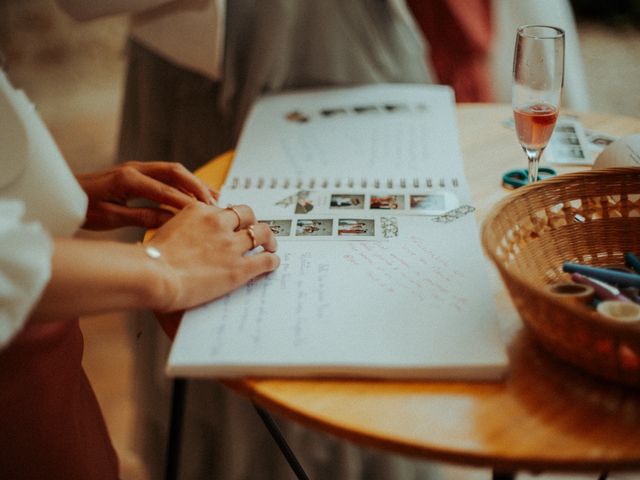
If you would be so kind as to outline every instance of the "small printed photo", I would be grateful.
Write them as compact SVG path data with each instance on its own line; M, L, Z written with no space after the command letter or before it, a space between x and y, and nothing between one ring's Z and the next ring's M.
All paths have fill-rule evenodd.
M308 213L313 210L314 206L313 201L308 198L304 197L298 197L296 203L294 212L297 214L304 214Z
M441 211L445 209L445 199L443 195L439 194L427 194L423 195L410 195L410 208L413 210L424 210Z
M404 111L408 111L408 106L404 104L385 104L383 107L385 111L390 112Z
M557 139L559 143L567 145L579 145L580 143L579 139L578 139L577 135L573 134L569 134L571 135L563 135L561 136Z
M374 219L338 219L338 236L375 236L375 223Z
M615 141L616 137L614 137L602 134L589 134L588 139L591 144L596 145L600 147L605 147Z
M398 210L404 209L404 195L397 195L371 195L370 200L370 208L373 209Z
M360 106L357 106L353 107L354 112L358 114L373 113L375 113L379 111L377 106L373 105L364 105Z
M553 149L552 152L554 159L557 163L566 163L570 164L576 162L584 162L586 158L583 150L579 147L564 146L560 146Z
M343 108L331 108L327 109L322 109L320 113L321 113L322 116L327 117L333 117L341 115L345 115L347 114L347 110Z
M331 236L333 228L333 219L297 219L295 235L298 236Z
M580 159L584 159L585 157L584 151L580 148L578 147L574 147L576 148L570 148L569 151L570 155L575 158Z
M289 218L285 220L262 220L259 222L267 224L275 236L279 237L284 236L290 236L292 222Z
M296 110L297 111L292 111L287 113L285 117L288 121L299 123L305 123L309 121L310 120L308 116L301 112Z
M332 194L330 200L330 209L364 209L364 194Z
M575 134L577 132L576 131L573 125L567 124L557 124L555 128L555 132L567 133L571 133Z

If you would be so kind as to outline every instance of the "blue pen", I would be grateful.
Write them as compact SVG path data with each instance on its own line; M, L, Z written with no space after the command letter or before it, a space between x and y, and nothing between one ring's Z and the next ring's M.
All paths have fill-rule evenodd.
M625 261L627 265L637 272L640 273L640 259L638 259L634 253L630 252L626 252L624 255Z
M563 271L570 273L577 273L609 283L619 286L631 286L640 287L640 275L612 270L567 262L563 263Z

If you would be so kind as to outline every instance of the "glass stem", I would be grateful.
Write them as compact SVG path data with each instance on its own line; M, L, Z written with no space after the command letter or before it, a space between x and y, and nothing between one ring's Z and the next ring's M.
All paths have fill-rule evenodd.
M538 181L538 169L540 161L544 148L540 149L533 149L523 148L527 156L528 160L528 184L534 183Z

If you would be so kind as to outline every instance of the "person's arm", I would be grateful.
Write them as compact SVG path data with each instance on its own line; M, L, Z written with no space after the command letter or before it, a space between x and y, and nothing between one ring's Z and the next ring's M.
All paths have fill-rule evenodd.
M59 239L55 240L51 279L31 316L31 321L50 321L91 314L134 309L151 309L163 312L173 312L196 306L219 297L244 284L254 277L273 270L279 265L279 258L273 254L276 248L276 239L266 224L255 224L255 216L249 207L240 205L233 207L240 213L241 221L234 211L198 203L191 203L160 228L148 244L161 253L159 258L149 257L144 246L112 242L76 239ZM246 228L252 225L256 244L265 249L257 254L245 255L253 246L252 236Z
M149 257L140 245L112 242L67 238L54 240L54 248L51 279L31 316L31 321L52 321L77 317L83 315L158 307L159 300L169 293L170 288L163 274L160 262Z

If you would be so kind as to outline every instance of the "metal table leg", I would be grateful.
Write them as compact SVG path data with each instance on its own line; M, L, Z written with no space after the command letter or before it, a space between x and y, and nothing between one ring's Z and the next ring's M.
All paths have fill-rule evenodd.
M187 379L178 378L173 380L172 385L171 405L165 464L165 480L177 480L178 476L184 412L185 406Z
M296 476L300 480L309 480L309 478L285 439L276 422L268 412L254 403L254 407L268 430L274 439Z
M501 471L493 470L492 473L492 480L515 480L516 474L515 472Z

